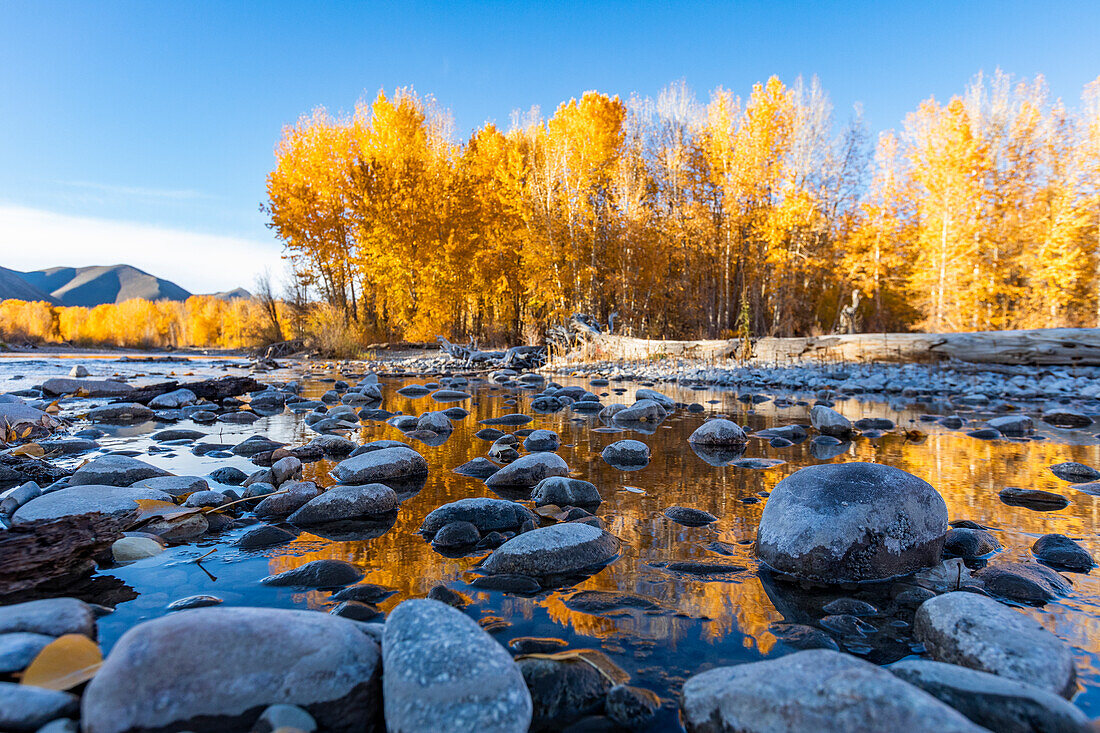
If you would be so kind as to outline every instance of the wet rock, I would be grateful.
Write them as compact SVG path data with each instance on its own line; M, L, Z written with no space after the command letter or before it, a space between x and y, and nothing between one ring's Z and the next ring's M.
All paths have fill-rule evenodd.
M979 733L982 729L923 691L900 680L887 671L857 658L829 650L818 649L798 652L776 659L713 669L690 677L683 686L681 711L688 731L756 733L784 731L928 730Z
M489 488L506 487L533 487L548 476L567 476L569 472L568 464L557 454L544 452L526 455L509 464L488 478L485 483Z
M88 420L92 422L107 423L124 423L144 421L154 418L154 411L143 405L136 403L116 403L90 409L87 414Z
M308 445L319 448L325 455L332 456L345 456L350 454L358 447L356 443L344 437L337 435L320 435L311 440Z
M388 598L396 593L396 589L369 583L362 583L355 585L349 586L331 596L329 600L338 601L352 600L367 603L376 604Z
M621 592L586 590L574 594L565 601L565 606L572 610L587 614L612 616L628 614L632 612L650 612L663 613L669 610L653 599L636 594Z
M626 425L637 423L658 423L665 419L668 413L666 408L656 401L647 399L640 399L632 405L612 412L611 419L616 423Z
M823 606L823 611L828 614L836 615L841 614L860 617L877 615L879 611L874 605L858 599L848 598L838 598Z
M1100 480L1100 472L1094 468L1077 462L1063 462L1049 467L1049 470L1057 477L1071 483L1086 483Z
M167 611L175 611L220 605L224 600L214 595L194 595L183 598L171 603L167 607Z
M574 523L564 523L541 528L518 535L500 546L482 565L482 569L489 574L507 573L534 576L544 576L580 572L606 564L616 556L619 550L619 541L610 533L586 524Z
M347 586L362 579L363 573L354 565L346 561L330 559L321 559L308 562L296 568L264 578L261 582L265 585L281 587L328 588Z
M190 390L185 388L181 388L157 396L153 398L148 402L148 406L154 408L176 409L193 404L198 401L198 397Z
M467 400L473 396L470 393L459 390L449 389L440 389L431 394L432 399L441 402L450 402Z
M688 442L694 444L727 446L734 445L744 445L747 441L747 437L743 429L735 423L729 420L721 418L715 418L704 423L692 433Z
M677 506L673 506L668 508L664 511L664 515L676 523L691 527L700 527L717 521L717 517L710 513L705 511L688 507Z
M19 508L12 517L12 522L17 523L97 512L119 518L124 524L138 517L138 506L135 499L151 499L170 502L171 497L163 492L140 488L97 485L81 485L45 493Z
M89 397L117 397L124 396L133 390L132 386L118 381L68 378L52 378L44 381L42 385L43 394L54 396L81 393Z
M1057 731L1061 733L1084 733L1089 730L1087 716L1078 708L1052 692L996 675L952 664L923 660L906 660L891 665L888 669L899 678L925 691L964 715L973 722L997 733L1031 733L1035 731Z
M614 686L608 691L605 703L607 716L617 724L629 730L644 729L651 725L661 705L661 701L657 694L647 689L620 684Z
M453 426L450 419L443 412L426 412L417 419L416 426L416 430L426 430L434 433L446 435L450 434L453 430Z
M128 456L118 455L105 455L89 462L74 472L69 481L70 486L88 485L129 486L145 479L169 476L167 471Z
M965 434L968 436L976 439L989 440L995 440L1003 437L1000 431L996 430L995 428L987 427L969 431Z
M11 633L0 634L0 676L23 671L46 645L54 641L54 637L42 634L25 632L15 632Z
M511 436L504 436L491 446L488 452L489 458L500 463L510 463L515 461L521 456L512 441L505 441L505 438L511 438Z
M164 545L150 538L137 536L127 536L116 540L111 546L111 553L115 563L122 564L136 561L156 556L164 551Z
M1089 552L1072 540L1061 534L1048 534L1039 538L1032 546L1032 552L1039 561L1051 566L1077 572L1089 572L1096 564Z
M153 478L140 480L132 485L137 488L144 488L162 492L174 497L178 497L188 494L192 494L209 490L209 484L205 479L195 476L162 476Z
M43 439L37 442L49 456L66 455L76 455L96 450L101 447L99 443L91 439L70 437L66 438ZM3 424L3 416L0 414L0 424Z
M822 627L843 637L860 637L875 633L877 629L872 625L853 615L848 614L828 615L818 621Z
M987 421L988 426L1007 436L1023 436L1032 434L1034 431L1034 425L1032 419L1024 415L1012 415L994 418Z
M978 579L984 588L992 594L1015 601L1032 604L1043 604L1072 591L1068 581L1055 571L1038 563L1004 562L989 565L974 573L974 577Z
M487 478L501 469L498 465L487 459L482 457L477 457L452 470L460 475L483 479Z
M432 538L432 545L441 548L448 548L469 547L477 544L481 538L477 527L472 523L465 521L452 521L442 527Z
M667 410L671 411L675 406L675 401L671 398L664 394L654 390L646 388L636 390L635 395L635 400L651 400L658 403Z
M273 451L284 446L284 444L259 435L253 435L230 449L233 454L250 458L257 455Z
M563 650L568 644L563 640L556 638L522 637L517 637L508 642L508 646L517 654L541 654L552 653Z
M296 482L284 486L285 493L273 494L265 498L255 507L254 512L257 517L286 517L292 514L312 500L322 495L322 490L312 482Z
M242 549L248 550L265 548L289 542L296 538L295 534L279 527L265 524L248 530L235 544Z
M362 622L370 622L379 619L383 614L377 607L372 604L360 601L349 600L340 602L330 610L330 614L336 616Z
M479 424L490 426L502 425L505 426L521 426L530 422L534 419L529 416L521 414L513 413L494 418L481 420Z
M987 530L956 527L949 530L946 535L943 552L945 556L960 557L967 559L978 558L1001 549L1001 544L992 533Z
M200 431L184 429L167 429L154 434L151 439L157 442L162 442L184 440L193 441L205 437L205 433Z
M472 730L524 733L531 723L532 701L520 670L506 650L467 616L445 604L425 599L413 599L398 605L387 619L383 636L383 695L387 728L392 731Z
M1041 418L1044 422L1058 427L1067 428L1080 428L1087 427L1093 423L1092 418L1078 411L1065 408L1056 408L1043 413Z
M11 733L34 732L47 723L57 718L78 716L80 707L79 698L72 694L38 687L7 682L0 682L0 729Z
M477 431L473 436L482 440L491 441L495 441L507 433L494 428L488 427Z
M790 623L780 623L769 627L769 631L782 643L796 650L821 649L839 650L838 644L827 634L819 629L806 625Z
M54 598L0 606L0 635L19 632L57 637L67 634L80 634L94 639L96 635L96 627L95 614L91 606L75 598Z
M515 502L489 498L471 497L444 505L430 512L417 531L429 540L446 525L456 522L468 522L473 524L480 533L486 533L494 531L516 531L526 523L531 522L537 524L538 517L526 507Z
M531 497L537 506L552 504L562 506L593 507L597 506L602 502L602 498L596 486L590 482L565 476L551 476L540 481L533 490Z
M399 504L396 492L387 485L373 483L362 485L337 485L311 499L288 517L288 521L297 525L310 525L343 520L358 519L377 516L396 510Z
M579 659L554 660L528 657L519 659L517 663L530 693L533 707L532 730L558 730L584 715L600 711L612 683L592 665Z
M831 408L823 405L815 405L811 411L810 417L812 427L822 434L844 439L851 436L853 432L853 426L850 420Z
M169 518L159 518L143 525L143 531L157 536L166 542L177 543L193 539L206 533L210 527L209 521L204 514L192 514L184 516Z
M422 397L430 393L431 389L419 384L409 384L397 390L397 393L405 397L417 398Z
M184 507L199 508L218 507L229 502L229 497L220 492L209 490L197 491L189 495L184 503Z
M535 594L540 592L542 588L538 581L528 575L503 573L496 575L477 577L470 582L471 586L479 589L521 594Z
M347 459L336 465L330 474L339 482L345 484L366 484L413 476L428 474L428 465L423 456L407 446L396 446L368 452Z
M990 598L965 591L955 591L938 596L923 603L917 611L913 626L914 638L923 643L932 660L964 666L1036 686L1064 697L1070 697L1076 689L1076 673L1072 649L1033 619Z
M137 625L122 636L85 692L83 703L83 726L88 733L119 733L142 730L195 730L246 731L269 704L294 704L308 711L322 730L349 733L374 729L380 708L379 679L381 674L379 647L351 621L312 611L220 607L199 609L166 616ZM216 654L216 664L211 664L209 654Z
M303 709L295 705L276 704L266 708L252 728L250 733L273 733L277 731L297 733L314 733L317 729L317 724L313 717Z
M472 599L443 585L436 585L431 589L427 595L428 599L444 603L456 609L463 609L470 605Z
M556 451L560 446L560 440L558 435L555 431L541 429L532 431L523 441L523 447L530 452L549 452Z
M1007 487L999 492L999 497L1003 503L1013 506L1018 506L1032 509L1036 511L1054 511L1069 506L1069 500L1058 494L1041 490Z
M237 486L242 484L247 477L245 473L239 469L231 466L226 466L210 472L209 476L217 482L226 485Z
M939 563L947 527L947 507L938 492L923 480L891 466L856 462L805 467L780 482L772 492L760 520L755 551L763 562L780 572L820 582L831 583L887 579Z
M646 444L635 440L622 440L612 443L603 449L601 456L605 462L614 467L635 467L640 468L649 464L650 450Z
M302 470L302 464L301 460L293 456L286 456L279 459L272 464L271 469L274 485L278 487L287 482L301 476Z

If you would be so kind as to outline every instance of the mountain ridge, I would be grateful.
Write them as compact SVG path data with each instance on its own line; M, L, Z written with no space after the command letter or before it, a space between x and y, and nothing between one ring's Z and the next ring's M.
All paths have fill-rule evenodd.
M0 299L41 300L55 305L91 307L139 298L151 301L163 300L184 301L193 294L177 284L126 264L79 267L60 266L25 272L0 267ZM210 294L225 300L252 296L244 288Z

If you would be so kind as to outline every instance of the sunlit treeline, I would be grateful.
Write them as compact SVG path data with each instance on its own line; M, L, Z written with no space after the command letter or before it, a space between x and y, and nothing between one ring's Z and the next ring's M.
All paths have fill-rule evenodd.
M268 183L270 224L284 242L301 284L340 311L369 338L528 337L577 311L615 322L618 332L659 336L790 335L833 330L858 290L858 320L866 330L955 330L1096 324L1098 219L1100 211L1100 84L1089 84L1076 111L1049 97L1041 78L1018 83L999 73L975 79L963 94L945 103L927 99L894 131L871 141L858 115L836 122L827 96L816 82L786 85L774 77L741 97L720 87L701 101L682 83L670 86L655 99L621 100L591 91L559 106L552 116L517 115L507 132L487 123L462 143L453 142L448 115L430 100L403 89L338 118L320 109L285 130Z
M90 308L55 306L42 301L3 300L0 304L0 341L65 342L75 345L150 348L193 346L201 347L242 348L276 340L268 311L256 299L239 299L225 300L210 296L195 295L183 302L163 300L153 302L141 299L134 299L115 304L104 304Z

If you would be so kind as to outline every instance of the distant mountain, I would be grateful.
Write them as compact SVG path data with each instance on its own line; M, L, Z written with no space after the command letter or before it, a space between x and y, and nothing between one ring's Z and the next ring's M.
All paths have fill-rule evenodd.
M239 287L232 290L212 293L208 296L224 300L245 299L250 299L254 296L247 290Z
M181 301L189 297L190 293L174 283L157 277L128 265L78 267L58 267L23 273L18 273L26 283L38 291L47 293L61 305L90 307L106 303L116 303L131 299L140 298L152 301L165 299Z
M0 300L13 299L27 301L45 301L55 305L60 303L52 295L36 287L24 279L24 273L9 269L0 267Z

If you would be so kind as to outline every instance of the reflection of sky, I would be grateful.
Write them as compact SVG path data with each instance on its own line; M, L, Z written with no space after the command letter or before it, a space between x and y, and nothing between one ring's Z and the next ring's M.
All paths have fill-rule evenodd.
M399 592L380 605L385 610L442 582L474 598L473 617L501 616L512 624L494 634L503 642L519 636L557 636L574 646L602 648L639 683L669 697L678 691L683 677L712 666L749 661L784 650L768 628L778 621L816 622L827 599L758 579L750 545L768 492L787 474L815 461L807 443L777 450L758 440L750 441L746 456L778 458L787 462L769 470L712 467L687 448L686 438L706 416L680 410L649 434L592 431L600 420L566 411L539 416L526 427L556 429L563 441L559 453L578 476L597 484L605 500L597 513L624 544L621 558L573 588L530 599L480 591L465 585L478 558L440 557L415 531L428 512L445 503L469 496L495 496L480 482L449 470L487 451L490 443L473 437L479 419L525 410L527 398L505 389L482 389L464 406L472 412L441 447L416 446L433 469L423 490L403 502L395 526L376 540L334 543L305 533L289 546L260 553L239 553L223 541L170 550L159 558L111 572L142 594L100 622L108 647L128 625L161 614L171 600L196 593L216 593L229 604L326 608L326 595L259 586L258 578L323 557L347 559L366 570L366 581L396 588ZM870 460L897 466L930 481L944 495L952 519L969 519L995 528L1009 559L1026 558L1035 536L1057 531L1080 540L1094 554L1100 554L1095 532L1099 499L1076 491L1045 469L1067 459L1100 466L1100 451L1093 437L1047 429L1041 442L980 441L917 421L923 407L902 411L852 400L836 404L848 417L886 416L905 427L931 431L926 440L912 443L900 435L854 442L837 460ZM1029 612L1078 650L1078 666L1087 690L1077 701L1093 714L1100 705L1100 584L1092 576L1069 574L1076 592L1069 598ZM704 403L710 415L722 410L752 429L807 421L807 407L758 404L750 414L732 391L665 388L661 389L682 401ZM595 616L569 609L568 598L575 589L633 592L656 600L676 613ZM904 638L911 613L892 609L889 599L858 595L883 609L885 615L869 619L882 632L864 641L871 649L849 648L876 661L890 661L908 653ZM314 436L289 412L246 426L214 424L209 441L235 444L254 432L299 445ZM702 558L720 559L749 568L731 581L709 582L665 571L651 563ZM94 373L144 374L139 381L161 381L170 371L199 377L223 374L222 367L209 364L123 364L88 364ZM1006 485L1042 489L1067 495L1070 507L1044 514L1000 503L996 493ZM628 473L611 468L598 456L605 445L626 437L645 441L654 454L648 468ZM197 458L185 450L146 458L177 473L203 474L226 464L254 470L245 459ZM668 521L661 513L672 504L704 509L720 517L711 527L687 528ZM73 361L27 365L0 359L0 382L16 368L33 377L25 385L67 372ZM395 395L396 383L386 383L384 408L412 414L451 406ZM152 425L112 430L104 446L145 449ZM368 423L358 440L403 439L397 430L382 423ZM306 465L307 477L329 485L329 461ZM203 563L216 582L185 561L213 548L220 549ZM707 547L716 540L732 545L732 557L719 557ZM304 396L318 397L330 384L310 380ZM609 394L603 402L633 402L633 386L624 395Z

